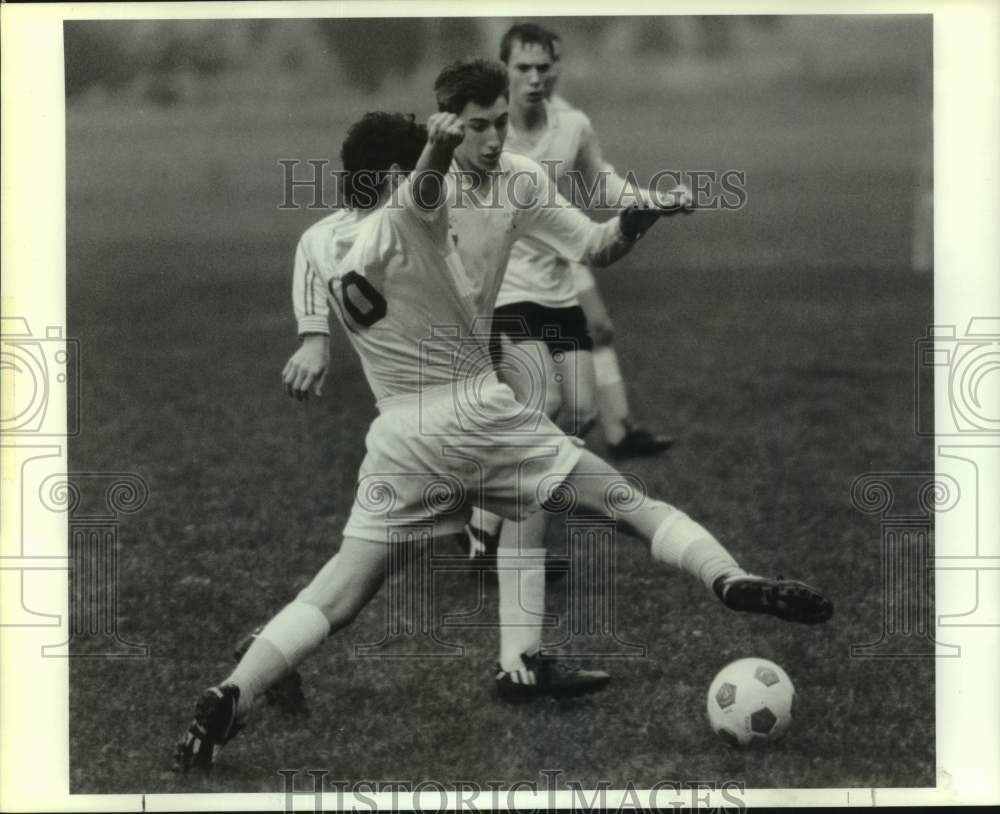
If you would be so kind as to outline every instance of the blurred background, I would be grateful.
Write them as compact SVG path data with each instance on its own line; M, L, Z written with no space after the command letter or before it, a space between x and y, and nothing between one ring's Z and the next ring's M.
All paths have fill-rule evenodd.
M934 319L931 269L931 16L864 16L540 18L564 37L562 94L589 115L609 161L643 181L659 170L745 172L746 206L665 221L598 281L617 328L615 341L636 419L680 439L669 455L626 464L655 493L701 519L754 571L786 574L817 584L834 597L838 616L821 631L802 631L718 612L695 581L649 570L648 551L623 544L618 559L618 631L648 647L649 657L610 665L617 687L592 704L504 709L489 695L496 634L487 628L461 632L466 659L395 662L355 658L353 643L381 641L390 611L378 601L302 670L315 716L291 723L266 715L201 783L168 772L168 741L187 721L190 700L211 676L227 674L233 644L303 587L339 544L375 405L343 330L334 331L325 396L302 405L286 398L279 373L297 344L290 293L295 246L301 231L325 215L300 188L298 208L284 209L282 161L328 160L335 169L346 128L368 110L433 113L433 79L444 63L467 56L495 56L510 19L87 21L66 23L67 334L80 340L80 434L69 441L73 472L135 472L149 484L151 501L122 527L117 601L126 638L151 645L151 659L71 659L70 667L72 791L278 791L278 766L332 766L336 778L517 780L555 765L584 786L646 787L665 778L741 778L750 787L917 787L935 782L934 660L850 659L851 646L878 641L885 610L878 519L851 505L851 485L861 472L932 472L932 439L914 435L914 398L930 392L927 366L915 394L914 345ZM736 753L724 748L703 722L705 690L719 667L750 654L782 664L800 689L794 730L775 749ZM447 612L483 607L478 582L461 573L445 585ZM552 609L568 608L566 589L550 591Z
M748 176L749 206L742 212L707 216L683 234L691 245L714 243L710 265L746 262L930 268L930 16L756 16L539 18L564 37L562 93L591 116L608 157L620 170L635 169L642 180L658 170L743 170ZM433 110L433 76L452 59L497 54L499 40L513 18L407 19L116 21L66 22L65 36L70 225L97 239L131 233L201 236L265 233L293 239L318 213L276 211L283 192L280 159L328 159L339 168L339 146L347 126L370 109L404 110L423 118ZM790 229L790 213L806 219Z

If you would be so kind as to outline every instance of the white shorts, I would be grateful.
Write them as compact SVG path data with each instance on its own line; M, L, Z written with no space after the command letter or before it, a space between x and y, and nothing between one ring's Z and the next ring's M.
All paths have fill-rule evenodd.
M577 293L596 287L596 282L594 276L590 267L576 262L570 263L575 290Z
M367 453L359 471L354 504L343 534L347 536L378 542L403 542L462 532L473 504L514 521L534 514L574 469L582 453L583 442L562 432L545 415L516 402L512 390L491 374L481 379L437 387L420 394L385 399L379 403L380 414L371 425L366 440Z

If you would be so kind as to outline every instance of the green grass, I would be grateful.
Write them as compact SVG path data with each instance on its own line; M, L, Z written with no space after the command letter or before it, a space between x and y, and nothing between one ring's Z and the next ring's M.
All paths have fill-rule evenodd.
M624 539L618 561L618 632L648 648L645 659L591 661L614 672L614 684L600 696L570 704L500 705L491 694L496 632L476 629L447 635L467 647L465 659L380 661L354 658L353 644L378 640L387 621L381 598L302 667L313 711L307 721L286 721L268 710L228 748L211 778L177 778L168 771L171 746L187 722L196 692L225 675L233 643L285 603L337 549L374 408L357 361L344 338L336 335L327 396L304 406L286 399L278 375L295 342L288 291L294 238L315 213L276 213L271 159L339 140L313 123L267 120L233 141L236 125L212 121L185 134L140 122L116 133L69 117L69 333L82 341L82 433L71 445L72 470L137 472L150 483L150 503L122 524L119 590L121 632L151 647L148 660L71 660L71 787L73 792L280 791L282 768L325 769L339 779L530 781L543 769L561 769L568 780L644 787L664 779L738 779L753 787L914 786L934 783L934 663L850 659L849 646L879 638L881 601L878 522L851 507L849 487L856 475L873 470L926 471L931 465L931 444L912 435L912 349L931 319L932 281L906 271L919 103L907 96L809 95L792 88L761 98L690 102L667 114L631 100L589 109L617 164L651 170L668 144L672 166L745 167L751 179L749 209L666 223L616 269L603 273L603 289L619 327L618 347L641 419L682 438L668 457L629 465L656 494L683 507L713 530L749 568L812 580L834 598L838 613L819 630L728 614L689 577L651 568L647 550ZM718 668L746 654L774 659L798 684L797 720L786 739L765 750L734 753L713 737L704 718L704 693ZM456 574L442 584L448 611L476 607L476 582ZM122 187L101 178L137 178L146 161L162 170ZM608 135L627 107L635 126ZM550 591L553 610L566 598L562 585ZM239 171L246 156L256 156L255 170Z

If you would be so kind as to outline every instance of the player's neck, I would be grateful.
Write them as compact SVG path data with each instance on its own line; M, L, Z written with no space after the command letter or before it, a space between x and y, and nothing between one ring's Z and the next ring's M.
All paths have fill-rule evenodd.
M547 111L545 102L531 105L515 105L511 107L511 122L517 130L527 133L544 129L547 125Z
M496 173L484 169L464 161L457 155L454 160L459 169L465 174L465 177L472 181L472 185L469 191L476 192L490 189L492 181Z

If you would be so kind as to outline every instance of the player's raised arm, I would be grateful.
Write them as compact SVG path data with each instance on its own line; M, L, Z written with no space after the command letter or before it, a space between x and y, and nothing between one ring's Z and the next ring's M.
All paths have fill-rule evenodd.
M452 161L454 150L464 139L465 130L463 121L453 113L442 112L433 114L429 117L427 127L428 134L427 143L412 174L411 179L414 200L423 209L431 210L440 207L444 200L444 179Z

